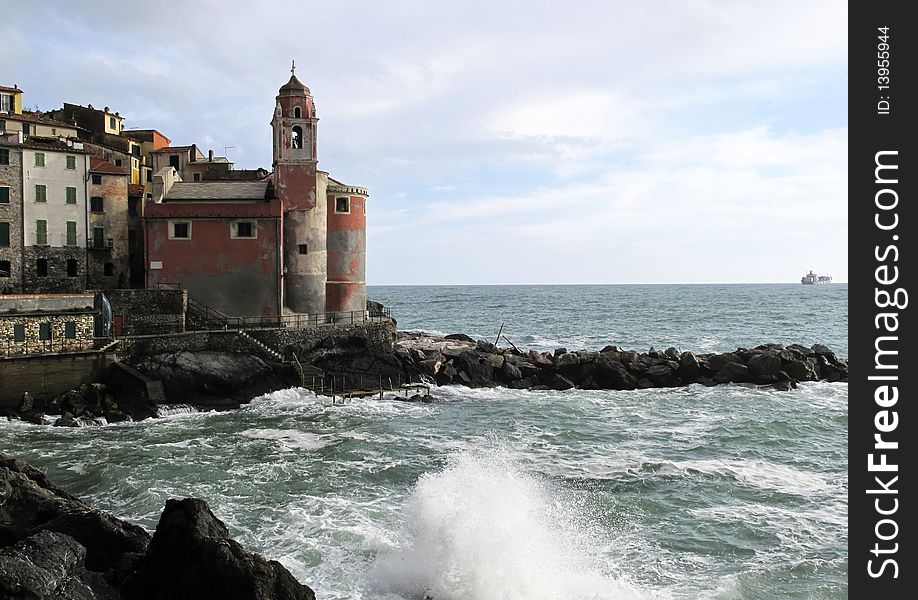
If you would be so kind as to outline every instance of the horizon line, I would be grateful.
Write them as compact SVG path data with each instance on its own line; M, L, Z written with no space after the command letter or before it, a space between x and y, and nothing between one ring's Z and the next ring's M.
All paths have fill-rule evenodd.
M564 283L366 283L367 287L377 286L382 287L459 287L466 286L470 287L501 286L602 286L625 285L783 285L804 285L799 282L779 281L769 282L618 282L612 283L608 282ZM835 284L848 284L848 281L834 281L830 284L817 284L812 287L823 287Z

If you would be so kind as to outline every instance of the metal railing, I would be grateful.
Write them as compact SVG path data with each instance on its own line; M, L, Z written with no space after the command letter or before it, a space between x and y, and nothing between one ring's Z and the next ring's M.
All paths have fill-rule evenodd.
M247 316L239 317L227 315L202 303L188 298L188 315L186 319L186 330L281 328L302 328L352 324L391 319L389 309L366 311L348 311L275 316Z

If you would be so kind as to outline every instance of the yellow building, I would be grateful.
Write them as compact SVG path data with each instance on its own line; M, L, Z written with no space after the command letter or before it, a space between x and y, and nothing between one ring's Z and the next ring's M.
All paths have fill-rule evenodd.
M22 132L24 136L55 137L75 138L79 136L78 132L81 128L71 123L55 119L49 114L33 111L23 110L23 91L16 86L12 87L0 86L0 134L10 132Z

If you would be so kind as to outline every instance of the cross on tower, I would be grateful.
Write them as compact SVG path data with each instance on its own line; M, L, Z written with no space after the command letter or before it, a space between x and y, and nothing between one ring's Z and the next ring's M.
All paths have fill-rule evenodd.
M292 62L291 71L291 75L295 75L295 59L293 59Z

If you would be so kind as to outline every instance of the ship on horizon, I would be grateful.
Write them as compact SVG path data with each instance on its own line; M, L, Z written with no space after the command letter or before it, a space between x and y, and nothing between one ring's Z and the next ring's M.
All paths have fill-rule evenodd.
M824 284L828 284L832 282L832 277L828 275L816 275L811 269L808 273L801 278L801 284L806 285Z

